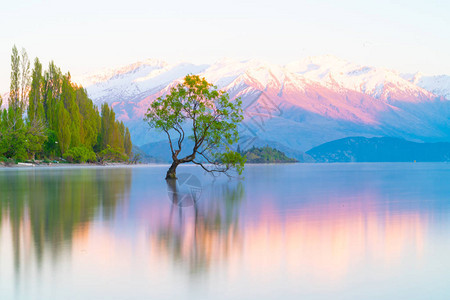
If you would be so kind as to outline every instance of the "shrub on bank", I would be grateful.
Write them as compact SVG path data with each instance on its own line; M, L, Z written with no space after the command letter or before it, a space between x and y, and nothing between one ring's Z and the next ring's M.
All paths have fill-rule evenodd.
M104 163L105 162L123 162L128 160L128 156L124 154L120 151L111 147L109 144L105 149L101 151L98 155L100 162Z
M80 147L74 147L69 149L63 156L63 158L72 163L72 162L79 163L92 162L96 162L96 156L94 152L92 150L82 146Z

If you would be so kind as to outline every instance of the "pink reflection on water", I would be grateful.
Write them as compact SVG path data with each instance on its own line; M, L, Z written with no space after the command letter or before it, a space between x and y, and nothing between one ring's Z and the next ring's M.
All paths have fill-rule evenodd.
M85 280L94 280L98 277L120 276L138 271L157 281L171 276L169 271L190 275L221 272L232 282L244 277L255 278L268 283L281 273L294 279L304 276L337 284L356 268L363 267L367 262L388 267L395 267L407 253L419 261L423 253L429 218L426 213L416 211L393 211L366 195L364 199L356 199L304 204L300 207L282 212L272 200L261 200L257 211L247 214L240 212L239 207L229 207L226 202L214 201L201 203L195 208L179 208L164 202L145 203L132 218L137 218L132 234L118 234L111 225L98 222L81 223L75 227L70 248L61 250L66 252L73 272L77 274L88 274ZM36 245L31 234L31 224L27 212L18 223L12 223L6 210L1 224L2 232L0 249L6 259L13 257L27 263L31 262ZM44 247L47 259L53 256L51 247ZM13 243L7 243L5 239L12 239ZM236 212L227 215L226 211Z
M365 201L331 202L318 206L313 203L283 214L278 211L271 201L261 201L262 206L257 214L247 219L241 216L236 216L230 220L223 215L224 208L216 204L198 207L197 216L194 210L181 209L181 215L168 214L149 235L148 240L156 251L153 255L181 266L191 273L226 269L228 276L242 276L244 273L252 277L271 276L270 274L285 274L298 275L306 273L316 278L337 281L349 274L350 269L355 268L367 261L380 265L393 266L409 253L419 260L423 253L428 217L424 213L405 211L392 211L384 207L377 207L377 201L366 197Z

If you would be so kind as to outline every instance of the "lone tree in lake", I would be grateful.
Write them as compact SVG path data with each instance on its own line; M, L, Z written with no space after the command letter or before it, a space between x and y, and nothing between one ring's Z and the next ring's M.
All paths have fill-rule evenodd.
M241 154L232 150L231 146L237 142L239 138L237 126L243 119L242 103L240 99L231 102L229 96L226 92L219 90L213 85L197 75L187 75L183 82L171 88L168 94L156 99L148 110L145 119L152 128L159 129L167 135L173 162L167 172L166 179L176 179L176 169L179 164L191 162L200 166L206 171L213 174L222 173L229 174L230 169L235 169L240 175L243 171L245 159ZM193 140L192 152L184 157L178 158L187 139Z

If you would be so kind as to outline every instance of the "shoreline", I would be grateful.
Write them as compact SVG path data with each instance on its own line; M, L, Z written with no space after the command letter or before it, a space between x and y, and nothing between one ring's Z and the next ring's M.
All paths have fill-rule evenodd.
M17 169L24 169L65 168L103 168L126 167L135 167L158 166L170 166L170 163L140 163L136 164L118 163L108 163L104 164L88 163L75 164L73 163L55 163L43 164L21 163L9 165L5 165L4 163L0 163L0 170ZM293 165L300 164L307 165L311 164L318 165L339 165L368 164L413 164L436 163L440 163L449 164L449 161L444 161L440 162L318 162L297 162L275 163L246 163L246 166L258 166L281 165ZM192 167L196 165L190 164L184 164L183 166Z
M59 168L82 167L122 167L129 166L127 167L133 166L146 165L148 164L137 164L117 163L96 164L94 163L82 163L78 164L70 163L47 163L49 164L43 163L39 164L27 163L20 163L16 164L8 165L1 163L0 165L0 169L21 169L44 168Z

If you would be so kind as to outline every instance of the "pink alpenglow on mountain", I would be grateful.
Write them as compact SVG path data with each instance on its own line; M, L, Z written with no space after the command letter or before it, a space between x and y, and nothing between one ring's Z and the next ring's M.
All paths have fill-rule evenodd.
M187 63L170 64L156 60L149 60L89 76L78 78L78 82L86 86L89 95L97 105L105 101L112 104L119 118L129 125L134 143L138 145L165 140L163 136L155 132L150 132L142 118L153 100L164 94L187 74L199 74L229 93L232 98L241 97L245 111L245 118L240 135L263 144L271 143L289 149L304 151L328 141L351 136L391 136L417 141L450 141L450 126L448 120L450 116L450 76L405 75L392 70L359 65L331 56L311 57L282 66L256 60L240 61L225 59L210 65L199 65Z

